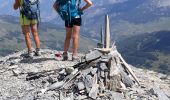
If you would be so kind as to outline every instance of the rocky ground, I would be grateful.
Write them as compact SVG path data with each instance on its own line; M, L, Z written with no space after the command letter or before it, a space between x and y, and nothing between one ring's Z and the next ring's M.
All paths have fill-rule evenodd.
M56 82L57 81L58 73L60 68L67 68L74 69L71 67L77 63L78 62L66 61L57 61L54 56L55 53L62 53L54 50L42 50L42 55L38 57L34 57L31 59L26 58L22 57L22 55L25 51L20 52L12 54L8 56L1 58L0 59L0 100L59 100L60 96L58 90L49 91L42 95L39 95L40 90L47 86ZM166 97L170 98L170 75L166 75L144 69L140 69L138 68L132 67L133 70L139 80L141 85L140 87L134 86L133 88L129 88L130 91L127 92L128 97L126 99L141 100L168 100ZM37 73L39 72L44 74L44 76L36 76L41 78L39 78L30 80L27 79L28 74L33 73ZM80 59L82 56L84 55L80 55ZM71 59L71 56L68 58ZM129 95L131 96L129 99ZM114 100L118 100L120 99L116 99ZM166 96L165 98L163 97Z

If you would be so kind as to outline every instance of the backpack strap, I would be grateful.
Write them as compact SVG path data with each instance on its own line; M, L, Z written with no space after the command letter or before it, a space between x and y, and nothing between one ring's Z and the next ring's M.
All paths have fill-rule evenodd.
M78 0L78 10L80 8L81 0Z
M25 2L27 1L23 0L20 0L20 6L21 4L20 8L20 12L22 16L23 22L24 25L24 10Z
M73 0L69 0L68 3L69 3L68 8L69 13L68 11L69 17L69 23L71 23L71 13L70 8L71 10L70 5L72 1L73 3Z

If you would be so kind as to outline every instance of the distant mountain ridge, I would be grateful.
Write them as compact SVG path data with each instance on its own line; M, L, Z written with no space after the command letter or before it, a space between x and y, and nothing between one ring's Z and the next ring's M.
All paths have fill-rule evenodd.
M143 34L131 37L123 40L118 43L118 46L120 51L125 57L128 62L138 67L141 67L154 70L160 72L168 74L170 74L170 41L169 43L170 37L170 31L158 31L160 32L156 32L145 34Z
M85 36L95 38L99 38L99 34L102 26L103 26L104 22L104 16L109 13L111 27L111 31L113 36L115 37L114 40L119 40L119 38L123 37L137 35L135 34L149 33L157 31L166 31L170 30L170 28L165 27L169 25L170 19L170 0L109 0L106 2L102 0L92 0L94 4L91 8L84 12L84 15L82 16L83 20L82 31L84 35ZM60 25L64 25L63 22L56 12L53 10L52 6L55 0L51 0L45 1L46 0L41 0L41 15L42 21L46 21ZM12 6L13 0L0 0L0 7L1 11L0 14L18 15L19 11L16 11L12 10ZM83 5L84 3L80 4Z
M109 15L111 21L110 23L111 25L111 29L112 35L116 36L119 41L120 36L121 37L125 37L130 35L131 36L136 34L147 33L163 30L170 30L170 28L163 28L162 26L166 27L167 23L169 26L170 16L170 9L169 5L165 6L163 6L162 2L159 1L161 0L127 0L125 1L120 3L112 4L107 3L104 5L98 5L87 12L94 14L91 14L85 15L85 24L86 30L98 30L97 31L92 31L91 34L93 34L94 38L100 31L100 28L103 26L104 22L103 20L106 14L110 14ZM88 27L89 25L93 25L94 22L96 24L95 27ZM162 22L161 26L160 23L160 22ZM170 2L169 0L166 1L168 1ZM166 0L162 0L164 1ZM149 26L149 30L148 28Z

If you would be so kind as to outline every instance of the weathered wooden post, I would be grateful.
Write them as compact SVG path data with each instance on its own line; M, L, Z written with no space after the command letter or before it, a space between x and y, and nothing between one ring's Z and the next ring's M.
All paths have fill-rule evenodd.
M106 15L105 20L105 34L103 34L103 28L101 31L101 41L100 42L102 43L98 43L98 47L96 48L95 49L100 51L104 53L109 53L110 52L112 48L110 46L110 39L111 41L110 36L110 24L108 15Z
M102 36L104 36L103 32L103 28L101 28L100 37L100 41L101 42L97 43L97 47L100 48L104 48L104 37Z
M111 48L110 47L110 26L109 17L110 16L106 15L105 20L105 38L104 42L105 40L104 47L107 49Z
M103 28L101 28L101 39L102 49L104 47L104 43L103 34Z

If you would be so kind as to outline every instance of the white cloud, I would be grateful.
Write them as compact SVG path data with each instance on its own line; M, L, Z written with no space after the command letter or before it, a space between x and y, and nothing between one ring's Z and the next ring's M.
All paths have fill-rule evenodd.
M153 1L156 5L158 7L170 7L170 0L153 0Z
M114 3L119 3L127 1L128 0L109 0L109 3L116 4Z

